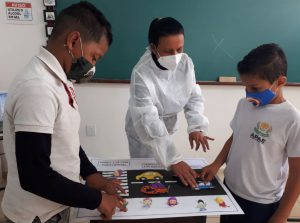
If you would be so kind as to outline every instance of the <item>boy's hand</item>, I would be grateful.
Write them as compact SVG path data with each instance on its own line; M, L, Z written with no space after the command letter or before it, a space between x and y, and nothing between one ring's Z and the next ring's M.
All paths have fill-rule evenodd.
M186 163L183 161L180 162L176 164L171 165L171 168L174 173L179 177L182 183L186 186L190 185L193 188L197 186L197 184L195 178L197 177L197 173Z
M194 147L194 141L196 146L195 149L197 151L199 149L200 145L201 144L203 148L203 151L206 152L206 150L209 150L209 147L208 140L214 140L213 138L206 136L204 136L202 132L198 131L194 132L192 132L189 134L189 138L191 149L193 149Z
M218 167L217 165L213 163L205 167L201 170L201 176L202 180L206 181L204 182L211 181L217 173L219 169L219 165Z
M101 214L101 216L103 219L104 220L111 220L113 215L114 215L117 207L121 210L119 211L127 211L126 207L124 207L123 202L123 200L114 195L109 195L105 193L102 193L102 199L101 203L97 209Z

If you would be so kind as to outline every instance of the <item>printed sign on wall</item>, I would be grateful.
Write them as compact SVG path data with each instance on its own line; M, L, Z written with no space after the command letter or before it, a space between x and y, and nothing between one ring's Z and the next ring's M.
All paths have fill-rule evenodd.
M31 21L33 20L32 11L32 4L28 2L7 2L9 1L5 2L6 14L6 18L7 20L22 21Z

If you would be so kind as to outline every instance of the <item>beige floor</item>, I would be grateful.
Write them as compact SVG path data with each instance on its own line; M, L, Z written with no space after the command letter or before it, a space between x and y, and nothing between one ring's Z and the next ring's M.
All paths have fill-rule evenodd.
M300 196L296 204L295 205L293 210L291 214L291 218L295 217L300 218ZM219 223L219 218L218 216L214 216L212 217L208 217L207 222L208 223ZM0 207L0 223L4 223L4 216L2 211ZM223 174L221 170L218 174L218 175L222 180L223 178ZM0 191L0 201L2 201L2 199L4 191Z

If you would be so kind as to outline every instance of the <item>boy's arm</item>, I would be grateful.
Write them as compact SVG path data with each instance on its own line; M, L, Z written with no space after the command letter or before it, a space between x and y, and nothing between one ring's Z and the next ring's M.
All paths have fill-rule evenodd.
M226 142L223 147L223 148L213 163L203 168L201 174L203 180L207 181L211 181L214 177L221 166L226 162L228 154L230 150L231 144L232 144L233 134L232 134L228 140Z
M289 174L284 193L280 202L280 204L277 210L271 218L268 223L285 223L290 214L291 211L300 193L300 157L291 157L288 159L289 163Z

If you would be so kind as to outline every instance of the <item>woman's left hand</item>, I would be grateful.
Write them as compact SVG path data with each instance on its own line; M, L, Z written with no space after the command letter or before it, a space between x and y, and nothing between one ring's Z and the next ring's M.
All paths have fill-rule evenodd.
M210 149L209 148L208 140L214 140L213 138L203 135L203 133L199 131L195 131L197 132L191 132L189 135L189 139L191 147L192 150L194 147L194 141L196 146L195 148L196 152L199 148L201 143L203 150L205 152Z

